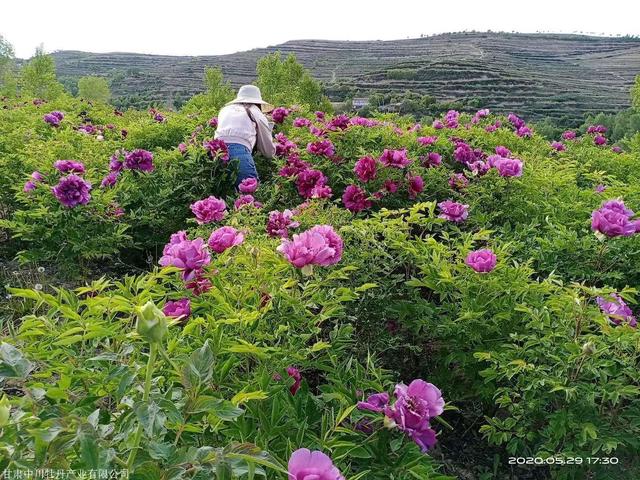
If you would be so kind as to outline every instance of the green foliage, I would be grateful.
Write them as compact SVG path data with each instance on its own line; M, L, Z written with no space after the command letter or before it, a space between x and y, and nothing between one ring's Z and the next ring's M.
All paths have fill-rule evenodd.
M87 101L94 101L108 103L111 96L111 94L108 81L104 78L91 76L83 77L78 80L78 96Z
M634 109L639 110L640 110L640 75L637 75L635 79L634 86L632 87L631 94L632 105Z
M62 94L64 90L62 86L57 80L54 61L52 57L44 53L43 47L37 47L35 54L21 70L21 93L25 96L47 100L54 100Z
M211 117L223 106L235 97L234 92L229 82L224 80L221 67L206 67L204 76L205 92L201 94L196 95L186 102L182 108L185 113L196 113L200 115Z
M296 104L305 106L313 110L321 107L324 100L321 86L297 60L294 54L290 54L284 59L279 51L259 59L257 66L257 84L265 100L276 106Z

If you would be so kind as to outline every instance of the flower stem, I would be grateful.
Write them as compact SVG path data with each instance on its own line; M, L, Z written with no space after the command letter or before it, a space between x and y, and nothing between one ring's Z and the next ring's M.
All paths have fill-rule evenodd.
M143 403L148 401L150 392L154 366L157 352L157 346L155 343L151 343L148 361L147 363L143 397ZM143 431L142 423L138 423L138 427L136 433L135 432L134 444L127 460L127 466L129 470L131 470L136 456L138 447L140 443Z

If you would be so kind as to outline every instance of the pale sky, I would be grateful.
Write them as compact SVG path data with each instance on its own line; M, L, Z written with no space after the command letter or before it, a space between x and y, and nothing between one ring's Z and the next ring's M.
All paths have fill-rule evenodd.
M99 1L83 0L7 0L0 7L0 33L14 45L17 57L26 58L32 55L37 45L43 43L47 52L68 49L96 52L132 52L177 55L215 55L268 46L297 39L386 40L465 30L573 33L580 31L597 35L640 34L640 7L635 0L461 0L374 0L360 1L338 0L222 0L197 1L193 0L154 1L118 0Z

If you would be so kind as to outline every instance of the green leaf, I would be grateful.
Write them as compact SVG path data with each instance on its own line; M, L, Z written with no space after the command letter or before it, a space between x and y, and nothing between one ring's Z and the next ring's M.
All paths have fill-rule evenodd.
M0 380L7 378L19 378L24 379L32 371L34 367L22 354L17 348L7 343L2 343L0 346Z

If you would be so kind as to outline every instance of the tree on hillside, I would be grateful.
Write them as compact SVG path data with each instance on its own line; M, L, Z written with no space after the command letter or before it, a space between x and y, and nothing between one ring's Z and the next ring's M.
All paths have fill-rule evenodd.
M47 100L53 100L63 93L64 89L62 85L57 79L54 60L51 56L46 54L42 46L36 49L35 54L23 68L21 74L21 94Z
M86 100L107 103L110 101L111 94L108 82L105 78L92 76L88 76L78 79L78 96Z
M264 99L277 106L296 104L306 105L313 109L319 108L326 103L321 86L296 59L295 55L289 54L284 60L279 51L259 59L257 66L257 85L261 90Z
M633 86L631 91L632 107L635 109L640 111L640 75L636 75L635 81L634 86Z
M205 67L204 82L206 89L204 93L196 95L186 102L182 110L186 112L192 112L213 115L226 103L234 98L234 91L229 82L224 80L223 74L220 67Z
M17 94L17 81L15 69L14 54L13 45L0 34L0 95L4 96L15 97Z

